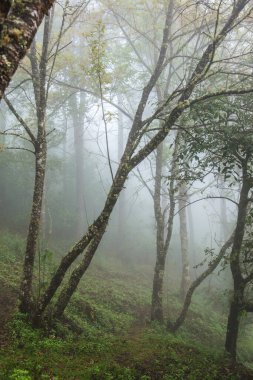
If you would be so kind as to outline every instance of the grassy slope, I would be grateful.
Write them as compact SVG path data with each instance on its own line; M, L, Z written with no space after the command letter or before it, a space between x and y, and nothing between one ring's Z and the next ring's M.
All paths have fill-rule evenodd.
M116 260L110 259L105 263L97 261L81 284L67 312L68 320L46 335L40 331L34 331L23 321L21 316L14 314L18 280L21 266L22 244L19 238L5 234L0 240L0 285L2 290L0 294L0 317L5 326L0 333L0 379L25 380L34 379L75 380L80 379L107 380L162 379L166 380L187 379L198 380L207 379L253 379L253 374L242 366L232 369L222 353L225 321L220 315L212 310L212 306L200 298L194 303L184 328L175 336L169 334L161 327L148 322L151 287L150 277L142 268L128 269ZM170 313L175 314L180 306L175 296L170 295ZM71 332L66 326L69 319L78 332Z

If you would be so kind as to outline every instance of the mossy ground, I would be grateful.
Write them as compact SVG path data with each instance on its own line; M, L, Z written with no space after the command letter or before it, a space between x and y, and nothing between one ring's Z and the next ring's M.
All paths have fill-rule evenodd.
M211 302L204 301L202 296L196 297L186 322L177 335L168 334L163 327L149 322L151 287L150 273L135 266L131 268L112 257L106 261L97 260L83 280L66 313L65 321L56 325L54 329L46 333L40 330L33 330L17 312L15 307L22 260L23 243L20 238L4 234L0 241L0 280L1 284L0 307L0 316L4 326L0 334L0 379L25 380L35 379L82 380L154 380L170 380L253 379L252 372L241 365L232 367L223 352L225 316L215 311ZM178 312L180 305L177 295L169 294L171 318ZM247 353L253 347L246 346Z

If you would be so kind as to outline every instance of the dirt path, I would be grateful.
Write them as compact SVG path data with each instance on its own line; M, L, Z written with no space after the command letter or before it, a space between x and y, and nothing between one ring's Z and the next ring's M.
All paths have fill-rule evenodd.
M150 317L150 306L146 305L144 305L139 308L136 313L136 318L129 330L127 334L127 338L128 340L132 340L138 338L143 330L144 330Z
M5 282L0 281L0 347L5 347L8 343L8 323L10 320L12 315L15 310L17 301L17 292L12 288L4 283Z

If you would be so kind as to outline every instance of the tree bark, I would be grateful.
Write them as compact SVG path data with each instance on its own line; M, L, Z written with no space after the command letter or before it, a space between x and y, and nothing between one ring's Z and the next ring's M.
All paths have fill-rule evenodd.
M182 299L184 299L188 290L190 283L190 269L188 255L188 239L187 218L186 214L187 198L187 189L186 184L184 181L180 184L179 191L179 200L178 205L180 212L179 211L180 229L181 254L182 262L182 271L181 278L180 295Z
M76 213L77 217L76 226L77 238L78 236L79 240L83 233L86 223L85 222L85 215L84 186L84 126L85 104L85 96L83 92L79 94L75 94L73 99L72 106L72 114L74 134L75 163L75 175L76 197ZM80 99L78 100L79 95Z
M244 297L245 282L241 272L240 263L240 255L244 236L248 204L249 200L248 197L249 191L251 187L249 181L247 171L247 162L243 162L243 180L238 208L238 213L234 239L230 259L230 266L233 278L233 297L231 302L227 325L227 329L225 347L226 351L230 354L232 359L236 361L236 354L238 331L239 327L240 313L243 309Z
M55 0L23 0L21 1L9 1L1 2L0 15L1 17L0 32L0 101L8 85L18 66L20 61L25 55L45 14L48 12Z
M221 222L221 229L220 233L221 237L221 240L225 241L227 239L228 233L228 227L227 210L227 206L226 199L222 198L220 200ZM221 192L221 196L225 196L224 189L223 189L225 185L224 182L224 180L221 176L220 180Z
M55 318L60 318L68 304L69 301L77 287L84 273L85 273L89 266L98 246L101 241L105 231L111 214L117 201L119 195L123 187L128 175L130 167L126 164L121 164L118 169L118 170L114 179L114 183L108 196L104 209L99 217L96 222L97 228L93 224L92 232L92 236L89 243L87 245L87 249L84 257L81 262L77 267L72 273L69 281L60 294L56 303L54 314ZM122 162L125 162L124 155ZM56 292L52 288L53 294Z
M208 267L190 286L187 292L184 302L182 310L177 319L175 323L174 323L170 321L167 322L167 327L169 331L175 332L178 330L185 320L192 298L194 292L199 285L215 270L221 261L225 254L228 248L232 245L234 236L234 234L233 234L228 241L224 244L219 253L217 257L210 263L209 263Z
M164 229L165 225L164 216L162 212L161 205L162 176L163 144L160 144L157 149L156 154L156 169L155 180L154 203L154 210L156 222L156 262L154 274L153 285L152 299L151 312L151 320L155 320L161 323L163 322L163 280L165 268L165 261L166 253L164 249Z
M121 256L124 254L125 231L126 209L126 195L124 189L119 196L118 205L118 240L117 245L118 243L118 249ZM118 162L120 162L122 156L124 151L124 125L123 114L119 110L118 115ZM121 108L123 104L122 96L120 93L118 96L118 103Z
M174 185L177 168L177 158L179 139L179 134L176 135L174 150L171 165L171 170L169 188L169 212L167 226L165 222L165 214L162 210L161 205L162 173L163 144L157 148L156 165L155 190L154 195L154 206L157 232L156 237L156 262L154 274L151 310L151 320L162 323L164 319L163 314L163 299L164 277L166 258L171 240L173 227L175 207L175 189Z
M152 301L151 312L151 320L163 323L164 319L163 312L163 285L164 277L165 265L165 261L166 255L162 248L161 247L156 249L158 250L159 249L159 254L157 254L156 261L154 276L153 283Z
M44 140L42 146L38 143L38 149L36 152L35 181L34 188L32 209L31 214L27 239L26 246L25 257L23 267L23 278L21 283L20 292L20 304L19 309L22 313L26 313L30 314L32 310L32 287L33 273L34 263L36 252L37 243L40 227L42 207L44 184L45 175L46 159L46 145Z
M238 286L234 285L234 291L233 300L231 301L227 325L227 330L225 346L226 351L230 354L232 359L236 361L237 349L237 344L238 336L240 321L240 315L244 308L244 286Z
M47 152L47 146L45 126L46 108L46 73L48 49L50 28L50 18L47 16L45 20L42 52L39 66L37 60L36 55L35 42L34 44L34 48L30 57L32 69L34 92L36 104L37 118L37 135L35 143L34 141L35 155L35 178L32 208L27 238L22 280L20 288L20 301L19 310L31 316L34 306L32 296L32 289L33 273L38 237L41 223L41 219L43 196L46 166Z
M86 265L89 265L96 251L95 247L100 243L112 212L129 173L130 169L131 169L127 162L126 157L128 157L127 150L123 156L122 161L115 176L113 184L109 193L103 210L99 216L95 221L88 229L87 233L83 237L69 252L62 260L51 281L47 289L41 299L37 307L36 314L34 318L35 324L38 324L44 311L55 294L56 291L62 282L66 272L78 256L87 248L87 250L84 256L83 260L77 268L81 267L82 269L78 270L78 269L73 272L73 278L69 283L69 289L67 290L68 286L65 287L64 294L68 294L68 298L73 293L77 285L73 286L77 281L79 282L81 278L80 275L86 271ZM67 305L64 304L66 300L66 295L58 296L63 300L57 303L62 305L58 307L57 315L59 315L59 309L63 311ZM89 248L90 246L94 248Z

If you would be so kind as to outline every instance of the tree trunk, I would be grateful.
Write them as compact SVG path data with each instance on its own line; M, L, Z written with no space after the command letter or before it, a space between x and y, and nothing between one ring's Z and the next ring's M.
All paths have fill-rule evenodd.
M161 207L162 176L163 145L164 144L160 144L157 149L156 154L156 169L155 180L154 203L154 209L156 224L156 263L153 282L152 304L151 307L151 320L155 320L161 323L163 322L163 280L165 268L165 260L166 254L164 250L164 231L165 227L164 218Z
M118 250L120 251L121 257L124 253L124 245L125 231L126 209L126 195L124 189L119 196L118 205L118 237L117 241L118 245ZM122 112L119 111L118 116L118 162L120 162L120 160L123 154L124 150L124 129L123 116ZM119 106L122 106L123 102L121 93L118 96L118 102Z
M175 190L174 185L177 168L177 157L179 142L179 133L178 133L175 140L175 145L170 169L171 175L169 187L169 209L168 222L165 224L165 213L162 212L161 203L162 175L163 146L162 144L157 148L156 165L155 187L154 198L154 207L157 233L156 236L156 262L154 274L151 310L151 319L163 323L163 283L166 260L167 253L170 245L172 235L175 207Z
M27 239L24 263L23 268L23 276L20 289L20 304L19 309L21 312L30 314L32 310L32 288L33 272L36 250L37 243L40 227L41 216L43 196L45 174L46 160L46 143L44 140L42 145L38 143L38 149L36 152L36 160L35 179L32 208Z
M85 218L85 212L84 189L84 126L85 104L85 96L83 92L79 94L75 94L73 100L72 105L73 107L72 112L74 135L75 162L75 174L76 196L76 208L77 222L76 228L77 236L79 239L82 235L86 225ZM80 97L80 100L77 98Z
M165 266L165 256L166 258L165 252L163 252L160 248L159 250L159 254L157 254L155 270L153 282L152 302L151 309L151 320L153 321L157 321L161 323L163 323L164 319L163 312L163 285Z
M199 285L215 270L221 261L225 254L228 248L232 245L234 236L234 233L223 246L218 255L214 260L209 263L208 267L200 276L196 278L190 286L185 297L183 307L175 323L168 321L167 326L168 330L172 332L176 332L178 328L182 325L186 317L192 298L194 292Z
M237 344L240 320L240 315L243 309L243 299L244 287L243 287L236 289L237 287L235 284L234 289L234 296L230 306L227 325L227 330L225 346L226 351L230 354L233 360L236 360Z
M187 212L189 229L189 233L190 251L191 256L193 259L193 265L194 267L192 271L192 277L193 277L197 278L197 274L196 263L197 265L196 258L196 254L195 237L194 224L193 217L192 206L189 204L190 202L191 201L189 195L188 197L188 204L186 212Z
M127 164L120 164L120 165L116 174L113 185L109 194L103 211L92 227L92 236L88 244L86 245L87 249L83 259L77 267L72 273L69 281L60 294L56 303L54 314L55 319L61 317L80 281L83 275L87 270L100 243L104 234L111 214L117 201L119 195L122 189L127 178L129 167ZM56 290L52 288L51 291L50 296L53 296ZM123 157L123 162L125 162L124 155ZM48 306L44 303L43 307ZM61 280L60 276L57 280ZM59 276L63 273L58 273ZM65 273L65 268L63 268L63 269Z
M53 319L59 319L63 314L73 294L76 290L80 280L88 268L97 249L98 245L99 245L105 231L106 225L104 225L102 229L101 227L97 232L87 250L84 258L80 264L73 272L67 285L63 289L60 294L56 303L53 314Z
M87 248L87 250L82 261L72 275L73 279L69 281L69 288L67 291L68 285L65 288L63 292L69 296L62 295L63 300L57 303L62 305L58 307L57 315L59 315L59 309L63 311L67 305L65 300L72 295L77 285L73 286L73 283L78 284L81 278L82 273L87 269L86 267L91 261L95 253L96 249L102 238L112 212L129 173L130 167L128 163L127 164L128 151L125 151L121 163L115 176L113 184L109 193L103 210L99 216L95 221L88 229L88 230L82 238L69 252L62 260L59 266L51 280L50 284L41 298L37 308L36 314L34 318L34 323L39 325L43 313L46 308L55 294L56 291L62 282L66 272L78 256ZM78 270L79 266L82 269ZM60 294L59 299L61 298Z
M23 0L21 1L11 1L5 2L1 1L0 10L1 23L0 38L0 101L5 90L18 67L20 61L25 55L44 16L49 10L55 0ZM8 3L7 7L4 5Z
M34 308L32 296L32 285L34 264L36 252L38 237L40 230L42 207L46 166L47 152L47 146L45 126L46 110L47 103L46 96L46 74L50 28L50 18L48 15L45 19L43 39L42 52L39 66L37 60L35 42L34 42L30 57L33 77L32 76L37 115L37 135L35 143L34 141L35 153L35 178L32 209L31 214L27 239L23 271L23 275L20 288L20 301L19 310L24 313L28 314L30 318Z
M243 180L238 208L238 213L234 239L230 259L230 266L233 278L234 285L232 302L231 302L227 325L227 329L225 347L226 351L230 354L232 359L236 361L236 349L239 326L240 318L240 313L243 307L245 283L241 272L240 263L240 255L244 236L248 203L248 195L250 188L247 171L247 162L243 162Z
M227 239L228 233L228 229L227 210L227 206L226 199L222 198L220 200L221 222L221 230L220 232L221 240L225 241ZM227 195L224 192L224 187L225 185L223 177L221 176L220 180L221 192L221 196Z
M187 217L186 213L187 199L187 188L185 182L181 182L179 189L179 203L178 201L179 206L180 232L181 251L182 265L182 273L180 291L180 295L182 299L184 299L188 290L190 282L190 271L188 255L188 240Z

